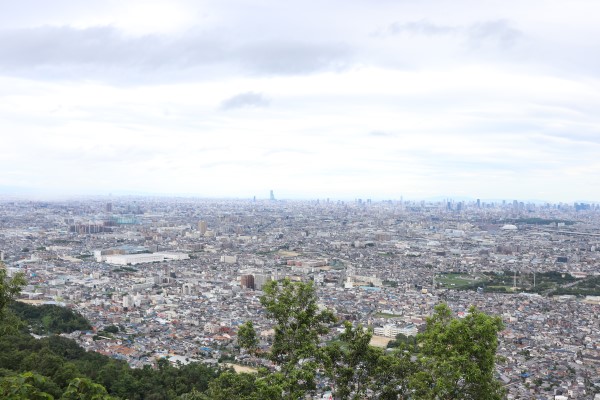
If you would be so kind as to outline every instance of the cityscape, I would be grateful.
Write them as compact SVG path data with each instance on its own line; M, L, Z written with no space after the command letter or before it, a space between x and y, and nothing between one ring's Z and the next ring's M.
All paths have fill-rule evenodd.
M5 200L0 203L2 229L0 233L1 257L9 273L24 272L28 282L21 294L21 302L59 304L78 311L90 321L93 329L66 334L86 349L124 360L137 369L166 357L172 364L198 362L214 365L233 365L238 371L252 371L261 366L273 367L269 360L240 351L235 342L239 325L251 320L260 336L259 347L268 350L273 336L272 324L260 310L261 287L273 279L312 282L316 288L320 306L333 311L338 318L373 329L372 345L384 347L399 334L411 337L421 332L436 303L445 302L460 319L466 315L470 306L501 317L505 327L499 334L497 376L508 391L508 398L593 398L600 390L600 270L599 204L533 204L516 200L496 202L371 200L339 201L324 199L309 201L277 200L272 190L268 199L218 200L183 198L106 197L55 202ZM109 336L102 330L110 325L122 328ZM330 331L331 339L341 332L341 328Z

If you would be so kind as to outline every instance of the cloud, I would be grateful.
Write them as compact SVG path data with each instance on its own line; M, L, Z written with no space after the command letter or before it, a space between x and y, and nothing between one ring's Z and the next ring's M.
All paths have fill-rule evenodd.
M240 48L241 63L249 70L262 74L303 74L327 70L338 70L343 69L349 65L352 52L347 45L336 43L318 43L294 42L270 42L254 43Z
M20 68L40 68L57 66L95 65L99 67L107 67L121 65L133 67L158 67L173 62L173 48L170 43L159 36L153 35L138 37L126 37L113 27L108 26L79 29L68 27L44 27L6 31L0 31L0 65L3 69ZM208 58L215 52L204 49L203 55Z
M508 48L514 46L523 36L522 32L512 27L509 21L503 19L499 20L487 21L475 24L468 28L467 33L472 44L490 43L495 44L502 48Z
M213 32L190 31L183 35L154 34L138 36L127 35L115 27L109 26L93 27L80 29L67 26L59 27L46 26L37 28L4 30L0 31L0 73L37 79L85 80L151 82L191 80L205 80L227 73L251 75L275 75L308 74L318 71L341 68L346 65L351 55L351 49L344 44L291 40L261 40L249 41L227 40L226 36Z
M394 135L388 132L376 130L368 133L369 136L378 137L393 137Z
M598 78L600 29L589 6L566 7L557 0L546 2L543 16L527 1L509 9L501 2L378 1L376 7L361 0L322 2L207 2L155 0L123 2L87 1L85 7L60 0L49 5L39 0L12 2L0 19L0 129L6 133L0 150L1 184L51 187L61 190L114 191L131 187L135 191L189 192L191 186L210 195L268 193L268 189L306 196L324 195L358 197L434 194L459 190L497 198L502 193L535 197L544 189L555 199L599 197L594 178L598 176L600 82ZM184 12L169 18L175 2Z
M241 93L225 100L221 104L220 108L223 110L229 110L241 108L252 107L268 107L271 102L260 93L250 92L245 93Z
M388 26L385 32L389 35L401 35L405 34L427 36L460 36L465 38L471 47L478 47L484 44L495 44L502 48L508 48L513 46L525 35L521 31L513 27L511 21L504 19L477 22L467 25L443 25L435 24L426 20L403 22L394 22Z
M294 148L276 148L267 151L263 153L263 157L277 156L282 155L299 155L304 156L314 154L314 152L306 150Z
M395 22L388 26L387 32L393 35L405 33L427 35L444 35L458 33L461 29L457 27L434 24L426 20L419 21L414 21L402 23L398 22Z

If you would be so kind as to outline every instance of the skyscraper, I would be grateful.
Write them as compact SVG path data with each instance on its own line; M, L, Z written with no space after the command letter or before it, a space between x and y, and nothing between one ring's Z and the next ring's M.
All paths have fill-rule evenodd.
M207 222L203 220L202 220L198 222L198 229L201 235L203 235L206 233L207 229Z

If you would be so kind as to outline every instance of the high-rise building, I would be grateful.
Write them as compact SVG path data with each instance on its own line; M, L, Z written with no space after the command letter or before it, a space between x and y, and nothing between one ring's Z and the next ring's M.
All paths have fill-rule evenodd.
M262 290L263 286L272 279L270 274L263 274L255 273L254 276L254 289L257 290Z
M243 288L254 289L255 286L254 281L254 276L250 274L246 275L242 275L240 280L241 282L241 287Z
M107 202L106 205L106 212L112 212L113 208L113 206L111 202Z
M270 200L273 201L275 200L275 198L273 190L270 190Z
M207 222L203 220L202 220L198 222L198 229L201 235L203 235L206 233L207 229Z

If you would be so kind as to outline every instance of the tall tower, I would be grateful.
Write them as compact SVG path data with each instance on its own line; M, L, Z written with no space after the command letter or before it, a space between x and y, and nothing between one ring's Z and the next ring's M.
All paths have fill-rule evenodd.
M273 190L270 190L270 200L273 201L275 200L275 198Z
M207 222L203 220L202 220L198 222L198 229L201 235L203 235L206 233L207 229Z

